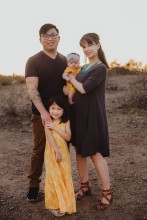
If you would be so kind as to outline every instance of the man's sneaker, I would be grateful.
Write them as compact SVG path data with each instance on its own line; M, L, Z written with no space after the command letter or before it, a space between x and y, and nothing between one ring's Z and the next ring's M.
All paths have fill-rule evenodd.
M34 188L30 187L28 192L27 195L27 200L31 202L36 202L38 199L38 194L39 188Z

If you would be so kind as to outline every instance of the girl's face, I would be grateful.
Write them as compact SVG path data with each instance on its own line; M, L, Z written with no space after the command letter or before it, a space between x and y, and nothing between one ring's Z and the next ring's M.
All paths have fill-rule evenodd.
M94 44L96 43L90 44L89 44L86 42L85 42L82 47L83 49L83 51L86 57L92 59L90 58L94 58L98 56L97 53L98 55L99 44Z
M49 112L51 116L53 119L57 119L61 118L61 117L63 114L63 109L60 107L55 103L53 103L49 108Z

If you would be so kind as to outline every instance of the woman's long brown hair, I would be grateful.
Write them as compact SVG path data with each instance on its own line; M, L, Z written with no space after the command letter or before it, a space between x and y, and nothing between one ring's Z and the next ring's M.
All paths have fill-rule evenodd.
M95 33L88 33L84 35L83 36L80 40L80 46L83 47L84 43L87 42L89 44L98 44L100 39L99 40L99 36ZM103 50L102 49L101 45L100 43L100 48L98 50L98 57L101 61L103 63L107 66L108 69L109 67L109 65L105 56L105 54Z

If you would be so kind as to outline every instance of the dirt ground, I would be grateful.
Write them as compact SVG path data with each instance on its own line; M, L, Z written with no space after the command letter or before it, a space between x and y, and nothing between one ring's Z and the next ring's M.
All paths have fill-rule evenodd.
M96 205L101 196L100 184L91 161L88 158L89 166L89 178L93 196L84 198L77 203L77 213L63 217L60 219L71 220L143 220L147 219L147 136L147 111L139 109L134 109L122 108L122 104L130 96L130 84L136 76L120 76L109 77L106 93L106 104L109 128L111 156L107 160L109 166L111 183L114 191L114 200L110 208L105 211L97 211ZM31 150L33 145L30 121L30 102L26 90L25 84L18 85L14 85L8 86L4 86L0 88L0 162L1 166L0 173L0 220L50 220L54 219L48 211L44 207L44 181L45 169L43 172L39 195L39 201L35 203L29 203L26 199L26 193L28 189L28 182L27 175L29 168ZM75 190L79 188L79 181L76 164L74 147L71 147L70 151L72 163L72 171Z

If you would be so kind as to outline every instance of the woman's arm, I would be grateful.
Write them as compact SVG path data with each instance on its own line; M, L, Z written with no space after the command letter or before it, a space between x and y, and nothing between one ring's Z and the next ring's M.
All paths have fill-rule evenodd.
M65 129L65 131L62 130L53 123L47 122L46 124L47 128L55 130L61 137L67 141L69 141L71 139L71 135L70 122L68 122L70 121L66 122Z
M103 82L104 82L106 78L107 68L106 69L105 65L102 65L100 66L94 70L93 71L83 83L78 82L73 76L70 76L70 81L77 90L82 94L88 93L94 89L98 86Z
M49 129L48 128L45 123L45 133L48 140L50 144L50 145L53 149L56 155L56 160L57 162L61 162L62 160L62 156L58 146L57 145L52 134L51 130Z
M69 76L70 80L70 81L75 88L82 94L85 94L86 93L83 87L83 84L77 81L74 76Z

